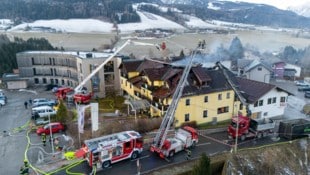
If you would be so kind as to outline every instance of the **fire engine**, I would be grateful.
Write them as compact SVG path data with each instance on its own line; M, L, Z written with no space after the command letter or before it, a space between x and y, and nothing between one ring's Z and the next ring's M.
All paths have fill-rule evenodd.
M96 166L98 168L102 167L103 168L108 168L112 164L123 160L130 159L134 159L138 158L140 154L143 150L143 141L142 137L138 132L134 131L125 131L117 133L87 140L85 140L81 150L84 157L87 161L90 167Z
M187 126L178 130L173 138L167 138L168 131L170 127L174 120L174 116L178 103L178 102L182 95L184 87L187 81L186 81L192 66L193 59L197 52L198 48L192 52L189 62L185 67L183 71L182 75L176 88L173 94L171 104L169 105L157 134L156 135L153 143L150 148L150 151L158 154L162 158L172 157L176 153L194 146L198 143L198 136L197 132L194 128Z

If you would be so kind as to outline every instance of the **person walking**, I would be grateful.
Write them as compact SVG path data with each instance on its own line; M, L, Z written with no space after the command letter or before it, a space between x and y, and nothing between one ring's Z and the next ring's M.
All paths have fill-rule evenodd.
M28 107L28 102L26 100L24 103L25 109L29 108Z
M46 146L46 135L47 134L43 133L41 135L41 141L43 142L43 146Z

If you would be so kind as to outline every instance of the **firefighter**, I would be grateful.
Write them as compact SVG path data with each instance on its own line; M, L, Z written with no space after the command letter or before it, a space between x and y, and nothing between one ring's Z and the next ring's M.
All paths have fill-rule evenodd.
M186 160L189 160L191 157L191 152L188 148L187 151Z
M25 158L24 163L24 167L29 168L29 164L27 160Z
M20 175L28 175L29 173L29 165L27 160L25 158L24 163L24 164L25 165L21 166L20 171Z
M41 135L41 141L43 142L43 146L46 146L46 135L47 134L43 133Z

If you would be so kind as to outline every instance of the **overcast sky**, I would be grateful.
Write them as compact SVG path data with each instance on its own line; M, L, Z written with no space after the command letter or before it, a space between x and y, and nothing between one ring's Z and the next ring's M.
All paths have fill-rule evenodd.
M271 5L275 6L280 9L287 9L287 7L292 6L296 6L308 4L308 5L310 4L310 0L229 0L232 1L241 1L255 3L259 3Z

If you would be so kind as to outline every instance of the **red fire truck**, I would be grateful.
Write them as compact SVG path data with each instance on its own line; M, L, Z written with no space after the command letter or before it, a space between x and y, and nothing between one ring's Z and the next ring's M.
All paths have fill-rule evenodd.
M142 137L138 132L134 131L125 131L92 139L84 141L82 148L77 152L79 152L77 157L81 156L81 152L86 160L88 161L89 166L93 167L93 166L105 168L109 167L112 164L129 158L134 159L138 158L143 149L143 141Z

